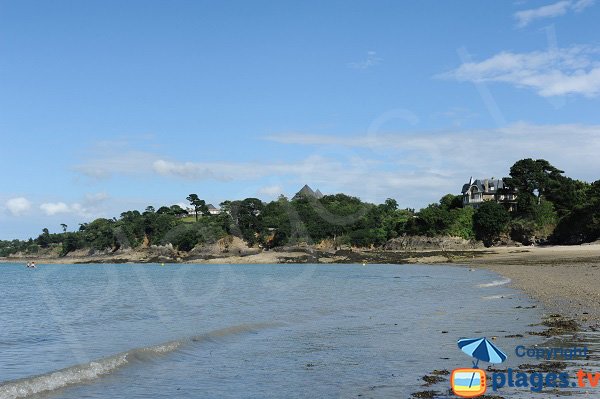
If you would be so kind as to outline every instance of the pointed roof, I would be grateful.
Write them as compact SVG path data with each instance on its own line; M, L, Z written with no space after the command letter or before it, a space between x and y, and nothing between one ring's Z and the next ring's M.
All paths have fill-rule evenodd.
M304 197L305 198L316 198L318 199L323 197L323 195L318 189L315 193L310 186L306 185L304 185L300 191L293 197L293 201Z
M487 179L478 179L474 180L471 176L470 183L463 185L462 191L462 195L468 192L471 187L475 186L479 192L489 193L493 193L506 188L506 186L502 179L493 179L495 178Z

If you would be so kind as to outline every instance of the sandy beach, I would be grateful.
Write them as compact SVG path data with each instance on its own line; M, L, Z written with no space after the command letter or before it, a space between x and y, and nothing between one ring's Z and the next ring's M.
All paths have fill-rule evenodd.
M598 328L600 321L600 245L574 246L502 248L494 248L483 256L470 259L465 259L465 263L474 268L484 268L498 273L510 279L513 286L524 291L533 298L543 303L550 312L559 313L575 320L584 327Z

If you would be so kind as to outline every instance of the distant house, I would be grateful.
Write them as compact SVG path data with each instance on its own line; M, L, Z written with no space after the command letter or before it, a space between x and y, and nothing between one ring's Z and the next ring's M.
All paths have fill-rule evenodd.
M295 195L292 199L293 200L297 200L301 198L311 198L320 199L324 196L323 195L320 191L320 190L313 191L308 185L304 185L301 190L297 193Z
M491 201L491 200L504 205L509 210L513 210L516 206L517 195L515 190L509 189L504 183L502 179L497 179L493 178L489 179L479 179L475 180L471 177L470 181L466 184L464 184L462 189L463 201L463 207L470 207L477 208L485 201Z
M221 213L221 209L217 208L211 204L207 204L208 212L212 215L217 215ZM186 207L185 211L186 210L189 216L195 216L195 209L192 207ZM201 212L200 211L198 216L202 216Z
M210 214L213 215L217 215L221 213L221 209L214 207L212 204L208 204L207 206Z

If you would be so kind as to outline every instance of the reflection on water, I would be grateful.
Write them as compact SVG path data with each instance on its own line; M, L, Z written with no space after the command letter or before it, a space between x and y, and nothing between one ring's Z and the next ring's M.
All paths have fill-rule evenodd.
M0 296L0 340L1 398L18 396L15 392L38 392L36 397L59 398L200 398L281 398L350 397L403 398L423 388L422 376L433 370L469 367L472 361L455 346L460 337L491 336L501 348L514 348L517 344L534 345L540 338L527 335L542 314L527 298L507 286L493 273L443 266L369 265L174 265L43 265L32 271L18 265L1 265ZM168 348L155 357L156 348ZM524 338L508 338L518 332Z

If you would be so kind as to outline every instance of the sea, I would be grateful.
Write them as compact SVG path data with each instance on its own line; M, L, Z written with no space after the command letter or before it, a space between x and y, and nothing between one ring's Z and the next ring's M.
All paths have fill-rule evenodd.
M527 333L540 330L541 307L509 285L510 281L488 271L441 265L244 265L134 264L38 265L38 269L28 269L22 264L0 264L0 398L333 398L409 398L414 393L430 389L422 378L432 372L472 366L471 358L456 347L459 338L486 337L511 354L516 345L534 345L541 338ZM448 392L447 380L434 389ZM518 360L509 354L508 365Z

